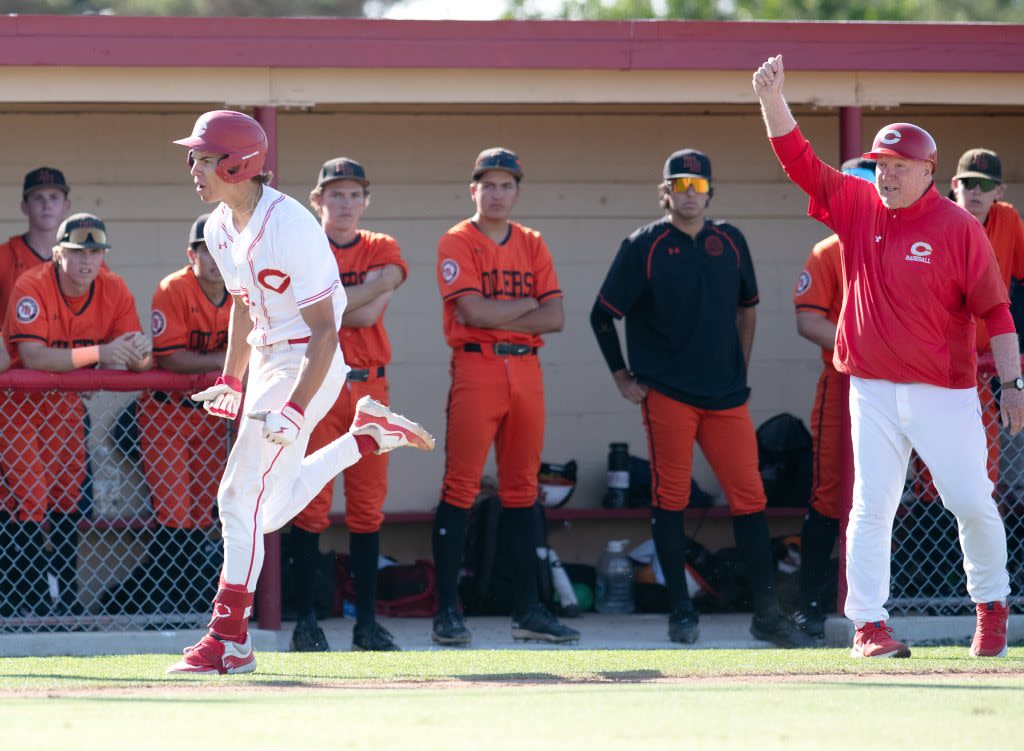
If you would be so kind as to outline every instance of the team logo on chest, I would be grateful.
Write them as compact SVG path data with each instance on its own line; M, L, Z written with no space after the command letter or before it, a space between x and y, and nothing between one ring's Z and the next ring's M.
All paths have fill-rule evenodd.
M929 264L931 263L931 256L933 252L931 245L925 242L919 241L912 244L909 250L909 254L905 256L905 260L915 262Z
M166 319L161 310L153 310L151 316L151 328L152 336L156 337L162 334L166 328Z
M33 322L38 316L40 311L38 303L31 297L26 296L18 300L16 307L16 317L19 323L27 324Z
M459 266L457 262L451 259L445 259L442 263L440 269L441 277L446 284L451 284L457 277L459 273Z
M269 290L279 294L284 293L290 285L290 277L282 271L276 269L268 268L259 272L257 279L260 285Z
M795 291L797 295L801 295L809 289L812 283L812 275L805 269L799 276Z
M711 236L706 239L704 243L704 248L708 255L715 257L721 256L724 251L724 245L721 239L716 236Z

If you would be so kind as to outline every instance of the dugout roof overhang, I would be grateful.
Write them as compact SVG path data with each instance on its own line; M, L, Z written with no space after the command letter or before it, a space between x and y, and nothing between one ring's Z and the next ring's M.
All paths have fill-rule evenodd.
M929 104L975 107L1024 108L1024 25L844 22L550 21L400 21L359 19L175 18L97 16L9 16L0 18L0 102L45 108L71 104L167 106L204 102L263 107L339 108L424 105L452 107L556 105L582 108L613 105L689 106L705 104L750 106L752 69L770 54L784 53L788 71L787 96L794 104L830 107L886 107Z

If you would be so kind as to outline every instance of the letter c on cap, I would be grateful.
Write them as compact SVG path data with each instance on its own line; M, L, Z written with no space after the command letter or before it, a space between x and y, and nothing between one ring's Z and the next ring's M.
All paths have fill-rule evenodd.
M893 130L887 130L882 135L880 139L882 143L891 145L897 143L901 140L902 135L899 131Z

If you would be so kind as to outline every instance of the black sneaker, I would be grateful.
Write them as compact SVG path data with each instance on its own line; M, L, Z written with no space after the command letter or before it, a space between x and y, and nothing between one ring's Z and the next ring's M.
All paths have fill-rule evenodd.
M517 640L533 640L559 644L578 641L580 637L579 632L559 623L556 618L541 605L533 605L524 615L513 617L511 626L513 638Z
M393 635L386 628L375 622L365 626L357 623L353 629L352 649L356 651L400 651L399 647L395 644Z
M800 629L790 618L780 613L763 615L755 614L752 619L750 630L755 639L770 642L781 648L807 648L821 646L821 642Z
M433 621L433 627L432 638L434 642L441 645L456 646L465 646L471 642L471 634L464 624L461 614L454 608L450 608L438 612Z
M793 620L800 629L810 636L820 638L824 636L825 623L826 617L820 606L815 601L798 610L793 616Z
M306 616L298 620L292 637L291 650L297 652L323 652L330 651L325 635L315 618L311 616Z
M683 608L670 614L669 616L668 633L670 641L680 643L690 644L696 642L700 634L698 613L690 602L689 608Z

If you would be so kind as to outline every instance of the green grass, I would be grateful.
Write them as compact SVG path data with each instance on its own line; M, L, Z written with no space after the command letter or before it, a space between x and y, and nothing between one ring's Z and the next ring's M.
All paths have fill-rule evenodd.
M958 749L976 733L1006 737L1024 711L1024 655L984 662L967 658L965 648L917 648L910 660L851 661L846 650L464 651L306 654L259 653L259 672L248 676L167 676L162 672L174 657L153 655L88 658L0 658L0 720L5 748L144 749L148 751L202 747L221 751L305 749L502 750L603 749L835 749L876 747Z

